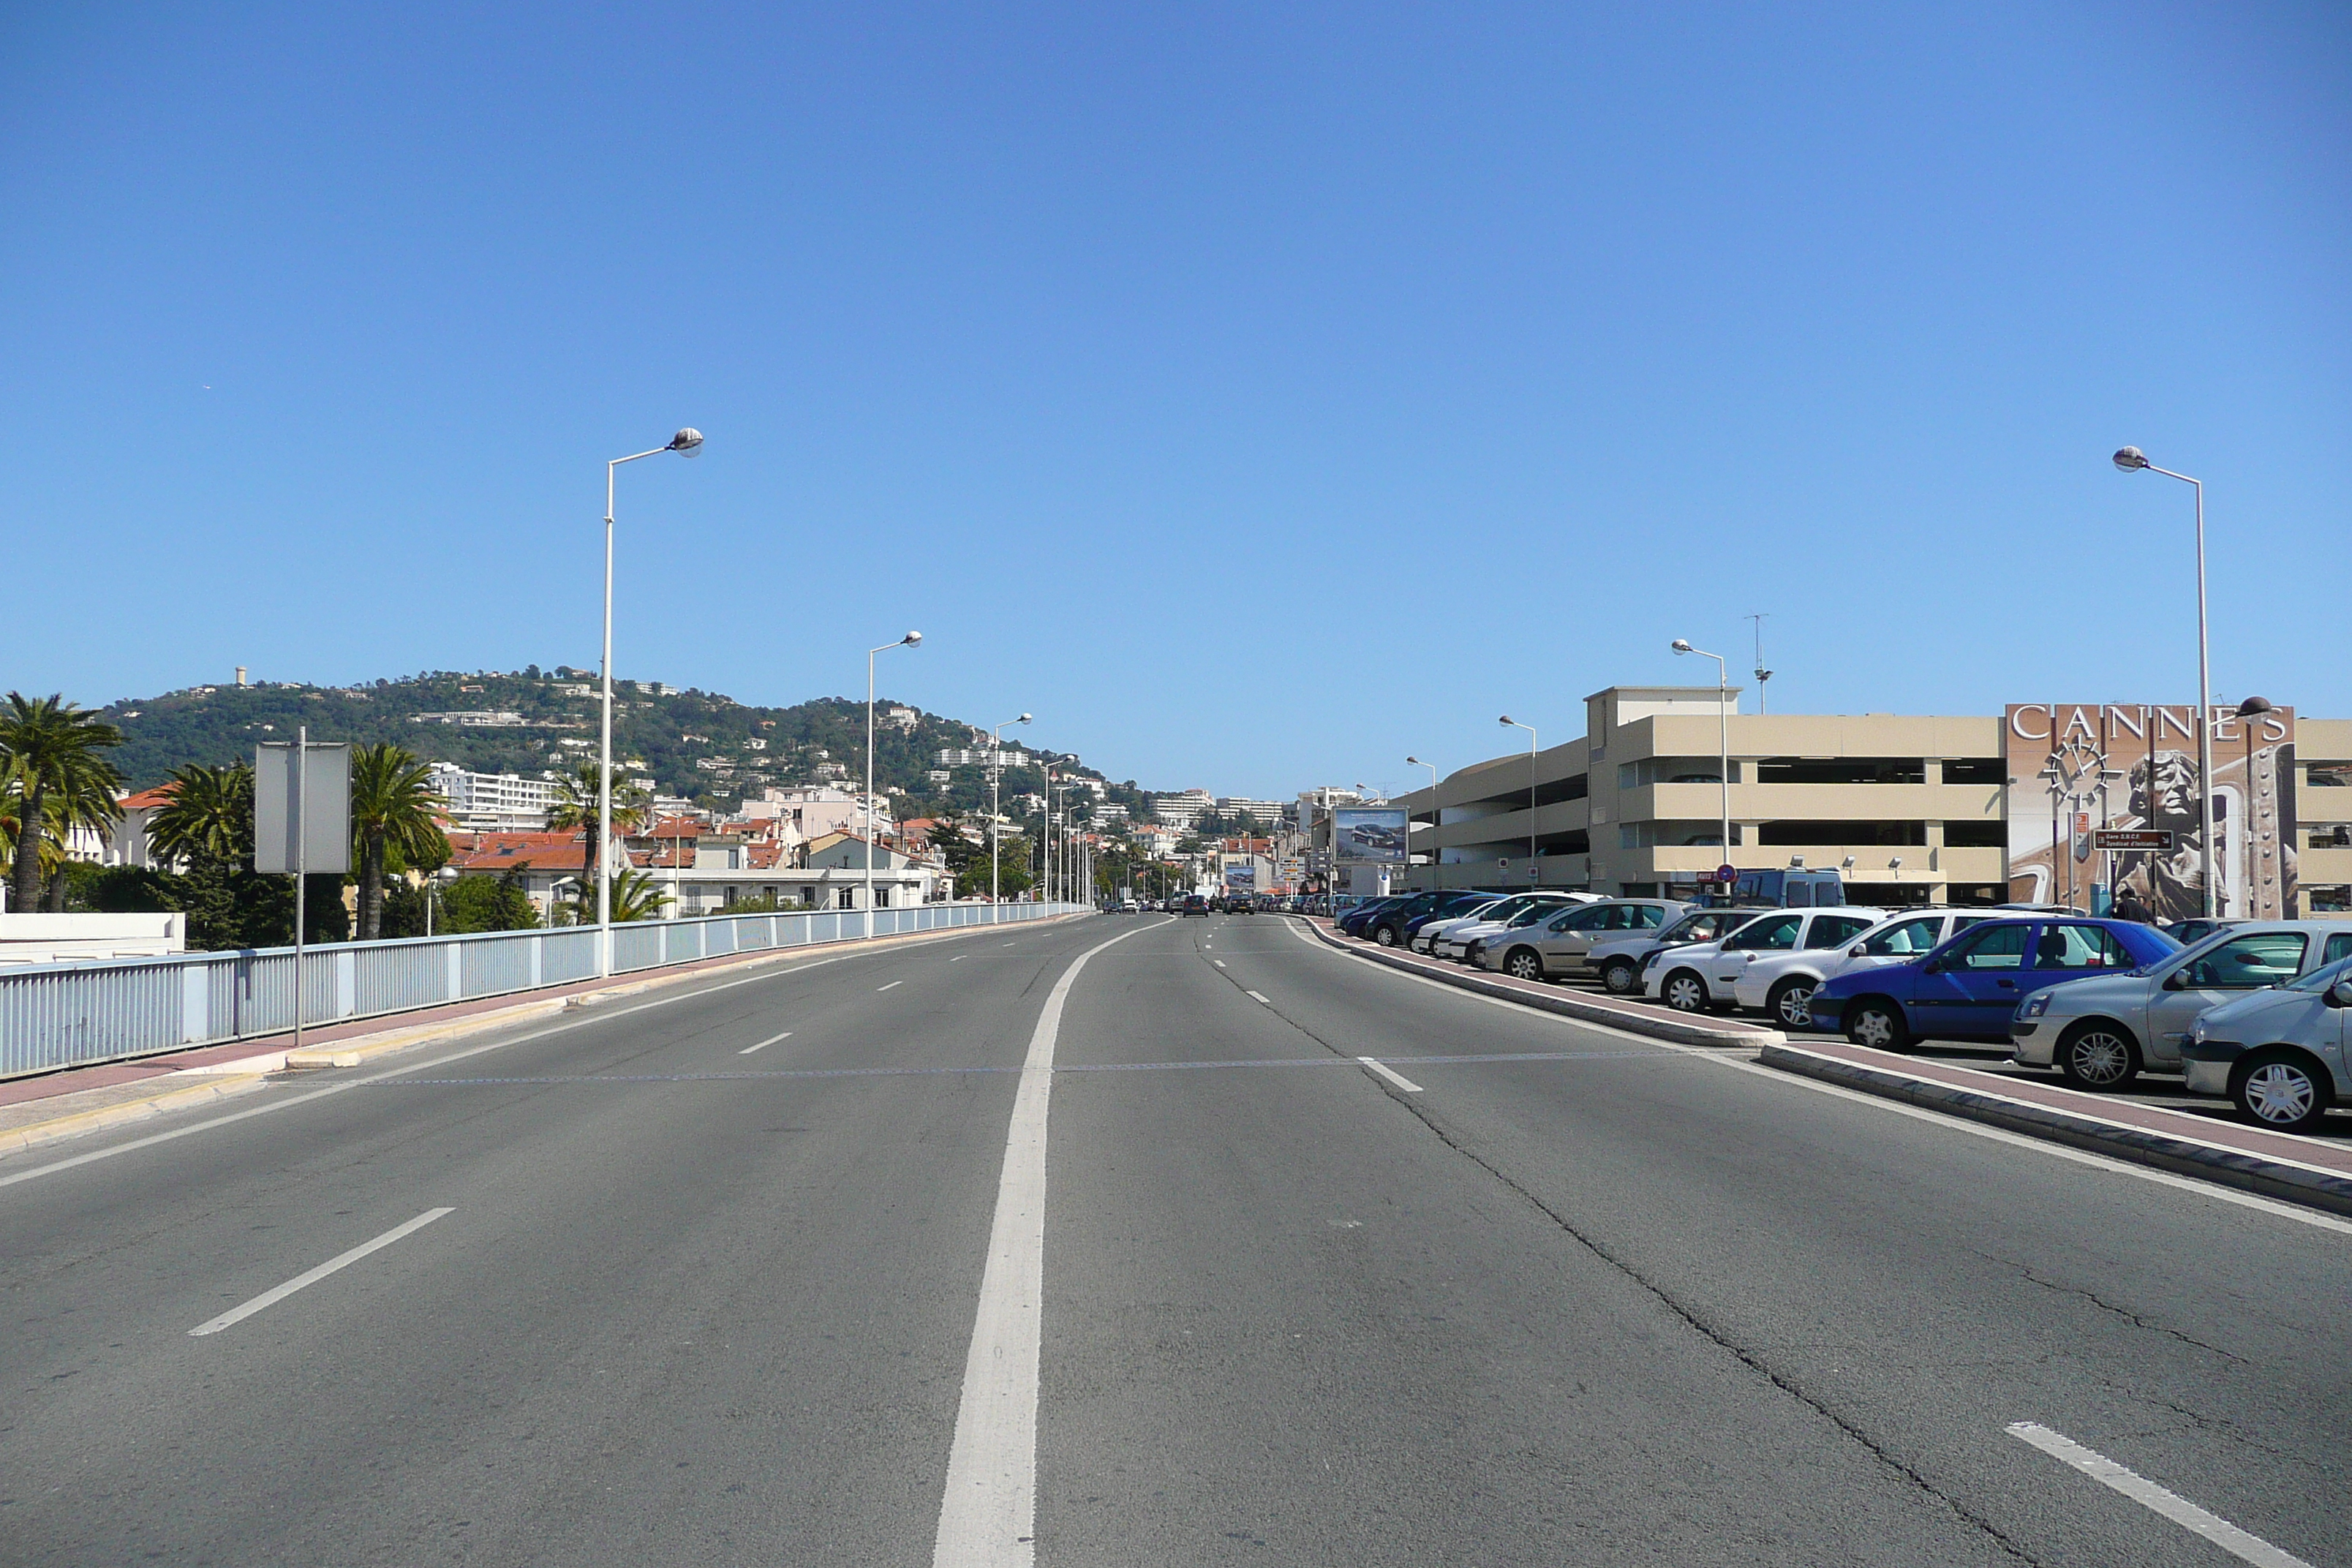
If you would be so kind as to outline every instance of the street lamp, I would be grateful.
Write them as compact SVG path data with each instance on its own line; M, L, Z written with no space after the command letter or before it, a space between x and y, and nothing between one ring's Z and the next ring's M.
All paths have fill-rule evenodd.
M1409 755L1405 760L1408 765L1428 767L1432 775L1432 822L1433 837L1429 863L1433 866L1437 863L1437 848L1433 836L1435 827L1439 825L1437 796L1438 784L1438 771L1435 764L1428 763L1414 756ZM1437 878L1433 874L1432 887L1437 886ZM1410 860L1409 846L1409 823L1408 827L1408 864Z
M1534 727L1518 722L1506 714L1499 718L1500 725L1523 729L1529 734L1529 854L1528 858L1531 887L1536 885L1539 876L1537 865L1537 732Z
M993 728L994 748L991 753L990 774L992 808L990 828L990 843L992 861L992 902L1001 902L999 885L999 786L1001 776L1002 730L1015 723L1024 725L1031 723L1034 716L1026 712Z
M875 658L879 652L900 647L919 647L922 640L920 632L911 630L896 642L868 649L868 697L866 716L864 892L865 900L864 933L868 939L874 935L874 907L873 868L874 840L877 834L874 807L875 771Z
M1719 667L1718 702L1720 738L1719 780L1721 795L1721 844L1725 865L1731 864L1730 852L1732 847L1729 827L1728 707L1727 664L1724 657L1697 649L1688 640L1677 638L1670 646L1676 655L1696 655L1715 659Z
M2137 447L2126 446L2114 453L2112 461L2126 474L2146 469L2191 484L2195 493L2199 668L2198 700L2201 845L2202 914L2210 919L2217 911L2213 870L2213 816L2208 626L2204 527L2201 480L2153 465Z
M604 515L604 568L601 685L602 700L597 859L598 968L600 976L609 977L613 970L610 912L611 847L612 716L613 709L612 637L614 573L614 523L615 472L619 465L672 450L689 458L697 456L705 437L697 429L681 427L666 446L608 461L607 505Z
M2246 852L2244 913L2248 918L2261 918L2256 903L2259 861L2254 813L2255 789L2252 753L2255 748L2252 721L2275 710L2269 700L2257 695L2246 698L2235 709L2235 716L2241 721L2244 742L2245 757L2242 792L2242 808L2241 831L2245 839ZM2290 912L2282 908L2279 913L2283 916Z

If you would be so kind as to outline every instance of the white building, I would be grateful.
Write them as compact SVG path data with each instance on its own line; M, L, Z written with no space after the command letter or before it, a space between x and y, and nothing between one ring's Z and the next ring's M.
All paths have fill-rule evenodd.
M1215 808L1215 799L1208 789L1193 788L1177 794L1156 795L1153 802L1154 813L1160 822L1181 831L1189 831L1199 820Z
M428 765L433 787L448 804L454 826L467 832L530 831L544 829L559 795L557 783L551 774L530 779L513 773L490 774L469 772L453 763L436 762Z
M1245 817L1255 825L1270 826L1281 821L1284 809L1281 802L1254 800L1244 797L1222 797L1215 803L1220 815L1231 817Z

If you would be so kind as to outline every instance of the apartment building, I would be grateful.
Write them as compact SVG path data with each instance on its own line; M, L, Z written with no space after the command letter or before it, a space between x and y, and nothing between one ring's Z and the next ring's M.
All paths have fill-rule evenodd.
M1746 871L1796 867L1840 869L1854 900L1884 904L1994 903L2011 898L2011 791L2040 800L2038 779L2012 780L2002 716L1752 715L1738 711L1741 689L1732 689L1728 723L1729 780L1722 776L1723 724L1714 687L1611 687L1586 699L1586 733L1559 745L1489 758L1398 800L1412 816L1411 887L1542 886L1633 896L1697 892L1718 864ZM2352 721L2298 719L2293 773L2298 913L2352 911ZM1723 843L1727 796L1731 842Z
M453 825L461 831L476 833L524 832L546 829L550 812L558 801L558 786L553 778L475 773L448 763L437 762L429 764L431 787L447 802Z

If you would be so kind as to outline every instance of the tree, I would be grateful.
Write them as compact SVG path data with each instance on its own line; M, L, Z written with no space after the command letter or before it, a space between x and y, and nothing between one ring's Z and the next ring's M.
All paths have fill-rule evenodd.
M100 779L109 794L120 784L120 774L99 752L121 744L121 731L58 695L34 700L12 690L0 715L0 758L5 759L16 805L15 841L12 849L12 909L26 910L37 907L43 887L42 847L50 826L49 795L90 787Z
M670 901L648 872L628 868L614 879L610 897L610 919L615 924L658 919ZM585 883L571 904L575 924L594 924L597 918L593 883Z
M572 773L558 781L556 804L550 811L550 826L555 829L583 829L587 842L583 882L592 896L604 847L597 844L599 812L599 765L593 761L582 761ZM642 788L624 778L616 767L611 780L611 819L615 834L625 837L643 826L650 807L650 799Z
M404 749L390 743L355 747L351 761L351 810L354 856L358 868L358 924L360 941L374 940L381 932L384 875L388 853L404 862L431 858L436 841L446 860L446 844L435 819L441 799L431 786L429 768Z
M519 864L495 879L485 876L461 876L441 893L442 930L452 934L471 932L535 929L540 923L538 912L520 881L528 863Z
M147 837L153 858L188 867L205 860L225 865L249 864L253 851L254 815L254 774L250 766L242 763L217 767L193 763L174 769L167 788L169 798L150 821Z

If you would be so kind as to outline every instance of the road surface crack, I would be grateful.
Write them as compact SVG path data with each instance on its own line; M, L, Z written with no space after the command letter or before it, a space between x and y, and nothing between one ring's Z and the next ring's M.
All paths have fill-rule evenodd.
M2239 1365L2248 1365L2246 1359L2117 1304L2106 1300L2089 1289L2062 1283L2041 1277L2031 1266L1977 1251L1974 1256L2014 1270L2028 1282L2057 1294L2075 1297L2105 1312L2117 1316L2138 1329L2157 1332L2188 1345L2201 1349Z

